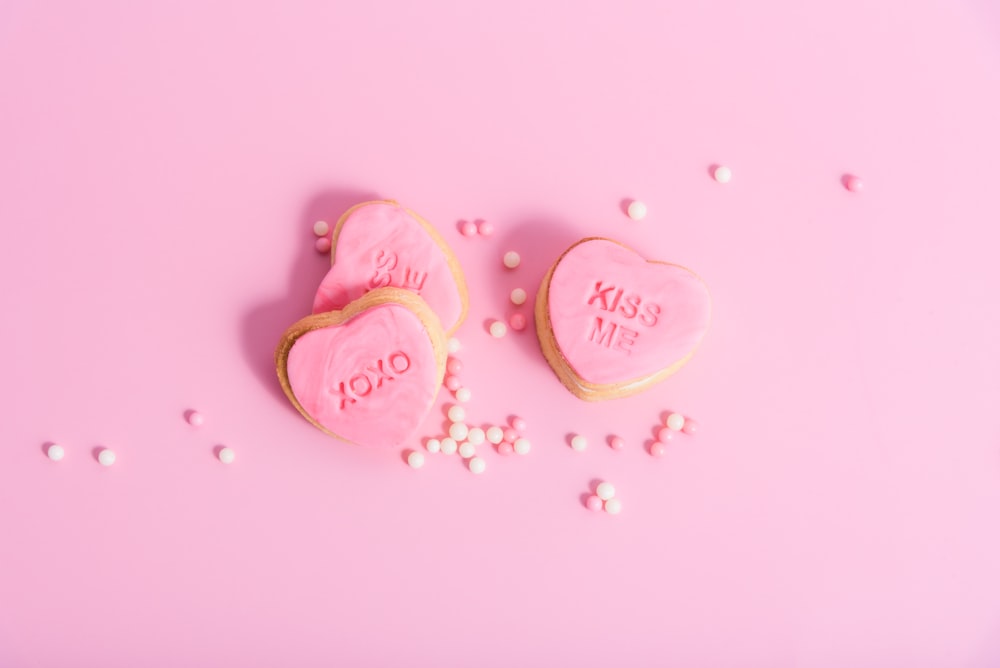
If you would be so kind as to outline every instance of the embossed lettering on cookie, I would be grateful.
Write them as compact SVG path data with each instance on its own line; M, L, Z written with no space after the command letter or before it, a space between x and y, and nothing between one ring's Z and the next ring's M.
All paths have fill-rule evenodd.
M296 408L314 425L337 438L364 445L398 445L408 440L415 432L434 403L444 375L447 356L446 340L438 318L422 298L407 290L386 287L374 289L341 310L307 316L286 331L276 351L277 372L283 389Z
M577 397L593 401L626 396L640 392L675 372L692 356L708 329L711 309L709 292L703 281L691 271L679 265L645 259L633 250L616 241L598 237L580 240L561 255L543 278L536 301L536 328L543 354L563 384Z

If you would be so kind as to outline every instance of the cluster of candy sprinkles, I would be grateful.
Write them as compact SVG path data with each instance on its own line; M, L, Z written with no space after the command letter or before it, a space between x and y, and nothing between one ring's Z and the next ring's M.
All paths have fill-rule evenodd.
M322 254L330 253L332 245L331 239L329 238L330 228L329 224L325 221L320 220L315 223L313 227L314 234L318 237L315 243L316 251Z
M587 497L585 504L587 508L595 512L602 510L611 515L616 515L620 513L622 509L622 503L616 496L616 490L613 484L606 481L602 481L596 485L591 495Z

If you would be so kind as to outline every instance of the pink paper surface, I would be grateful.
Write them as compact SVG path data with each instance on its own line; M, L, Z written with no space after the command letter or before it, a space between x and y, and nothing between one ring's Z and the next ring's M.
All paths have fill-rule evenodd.
M488 666L994 667L1000 664L1000 235L996 161L1000 151L1000 14L992 2L976 1L558 2L41 3L10 0L0 5L0 342L6 352L0 430L0 666ZM436 224L466 268L472 308L460 332L470 422L493 424L515 413L527 419L532 453L507 459L485 449L486 473L470 475L458 457L431 456L419 472L405 466L402 450L345 447L313 428L283 398L271 358L282 330L307 312L330 260L313 250L312 224L376 196L396 199ZM546 365L530 330L494 341L485 325L511 311L510 289L534 290L547 266L569 243L589 235L610 236L651 257L687 266L704 278L713 296L713 324L693 361L648 394L592 406L569 395ZM701 433L676 439L658 461L644 450L663 411L697 417ZM617 518L586 511L580 499L599 478L613 481L625 508ZM492 221L492 239L462 239L458 220ZM631 197L648 203L648 218L630 222L621 207ZM849 194L839 181L848 171L864 178L865 192ZM732 167L733 181L723 186L708 177L713 163ZM98 446L116 450L118 463L103 469L92 454ZM435 407L421 433L439 435L444 417ZM42 454L50 440L67 448L58 464ZM506 250L521 252L521 268L501 269ZM237 453L229 467L213 458L220 444ZM566 445L574 432L591 441L581 454ZM193 407L207 418L200 429L182 420ZM621 453L603 443L611 433L626 439Z

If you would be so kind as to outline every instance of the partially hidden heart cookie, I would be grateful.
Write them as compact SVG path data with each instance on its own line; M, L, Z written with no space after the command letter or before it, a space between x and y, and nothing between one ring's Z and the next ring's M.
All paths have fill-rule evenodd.
M543 354L563 384L579 398L594 401L632 395L671 375L693 355L709 326L711 306L708 288L692 271L678 265L647 260L631 249L613 240L602 238L587 238L576 243L560 256L544 277L536 299L536 327Z
M313 314L342 308L370 290L381 287L403 288L419 294L436 314L448 334L453 333L465 318L468 308L468 295L463 272L455 256L444 240L432 226L417 214L390 200L366 202L356 205L342 215L332 233L331 268L321 284L314 300Z
M399 445L413 435L434 403L443 378L447 355L445 335L436 316L419 296L400 288L377 288L341 309L307 316L290 327L283 336L275 353L276 366L281 385L289 399L308 420L325 432L346 441L366 445Z

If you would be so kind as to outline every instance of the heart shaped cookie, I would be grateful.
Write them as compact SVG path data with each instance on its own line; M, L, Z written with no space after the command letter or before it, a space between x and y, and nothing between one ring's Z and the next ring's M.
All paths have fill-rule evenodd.
M367 445L396 445L404 442L418 428L434 402L443 377L447 355L444 333L436 316L419 296L399 288L380 288L371 291L342 309L308 316L297 322L285 332L275 354L277 370L282 388L295 406L310 422L329 434L350 442Z
M320 313L341 308L375 288L388 286L408 289L420 295L437 315L447 334L453 333L465 318L468 308L468 296L463 272L454 255L444 240L429 223L413 212L390 200L360 203L351 208L340 219L332 232L331 268L322 282L314 300L313 313Z
M588 238L576 243L563 253L543 278L536 301L536 327L543 354L564 385L578 397L593 401L626 396L637 393L675 372L692 356L708 328L710 317L710 297L707 288L700 278L684 267L663 262L648 261L631 249L610 239Z

